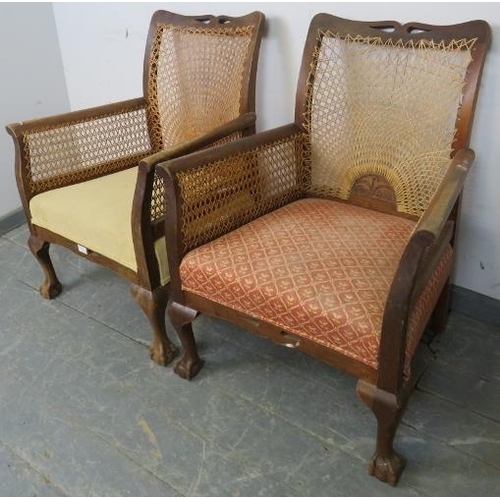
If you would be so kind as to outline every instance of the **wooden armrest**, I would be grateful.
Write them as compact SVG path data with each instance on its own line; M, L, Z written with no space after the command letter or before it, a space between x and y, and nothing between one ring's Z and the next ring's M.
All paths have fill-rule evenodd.
M204 150L162 163L157 166L158 172L165 178L183 171L187 171L196 167L219 160L227 159L235 155L251 151L256 148L263 147L276 141L290 137L295 134L303 132L294 122L265 132L263 132L212 148Z
M137 257L144 255L144 240L152 241L164 235L164 212L165 208L163 183L156 183L154 167L159 163L185 155L207 147L221 140L228 139L233 135L237 138L239 134L249 130L253 130L256 118L255 113L246 113L194 139L151 155L140 160L132 210L132 228L135 248ZM150 235L150 225L152 234Z
M166 201L165 220L165 231L172 286L173 300L179 299L182 293L179 271L180 261L188 251L231 231L262 215L296 199L302 194L303 156L303 131L295 123L161 163L155 169L164 180Z
M140 169L150 171L156 164L189 154L209 146L235 133L242 132L255 125L256 117L255 113L247 113L214 129L207 133L192 140L156 153L145 158L140 163Z
M447 221L459 195L463 187L466 176L473 162L475 155L472 149L463 149L458 151L451 162L444 178L421 219L415 229L415 233L420 232L427 232L431 234L433 239L437 239L441 233Z
M23 135L37 132L43 130L43 131L60 128L68 125L91 121L116 114L124 113L147 107L147 101L142 97L109 104L66 113L57 115L29 120L23 122L8 124L6 128L10 135L16 138L20 139Z
M461 149L454 157L441 184L415 229L415 235L420 234L420 245L421 257L415 273L415 277L412 289L409 309L411 310L427 283L434 269L452 238L454 223L448 219L462 189L468 172L474 160L474 152L470 149Z
M423 215L417 224L404 253L395 276L394 281L406 282L404 293L397 293L399 299L409 304L411 295L414 300L425 284L425 276L429 275L452 236L453 223L448 219L464 184L466 176L474 159L474 152L470 149L464 149L457 152L450 164L444 178ZM395 294L391 292L388 299L396 300Z
M91 179L137 165L143 157L151 154L151 149L146 112L147 103L144 97L49 117L8 125L7 130L13 138L16 150L16 176L23 204L26 210L30 199L39 193Z
M401 377L406 347L406 324L409 313L451 238L452 232L452 224L448 219L462 189L468 171L474 159L474 152L468 148L457 152L450 165L444 178L426 210L417 225L404 251L390 289L384 314L380 347L380 359L393 360L380 368L378 386L383 389L399 393L403 382ZM396 380L397 387L393 386Z
M419 239L419 247L421 254L411 294L412 298L409 304L414 304L418 298L433 270L452 238L454 224L449 217L463 186L465 179L474 159L474 152L470 149L464 149L457 152L451 163L443 180L424 214L419 221L415 229L413 237Z
M443 255L452 238L454 225L453 221L447 221L443 228L443 229L438 238L434 239L432 243L428 245L422 254L415 276L414 284L412 289L409 309L411 310L418 299L421 293L427 284L436 266Z

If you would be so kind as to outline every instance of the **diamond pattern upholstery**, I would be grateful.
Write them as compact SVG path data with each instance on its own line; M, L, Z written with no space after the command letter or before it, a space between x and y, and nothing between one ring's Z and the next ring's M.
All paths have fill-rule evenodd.
M188 253L181 263L180 271L183 289L246 314L266 321L284 330L312 340L375 368L378 364L378 349L384 309L390 286L403 251L415 226L414 221L335 201L318 199L303 199L287 205ZM451 263L451 246L441 260L415 307L416 315L410 321L408 348L408 357L412 354L439 294L440 288L448 276Z

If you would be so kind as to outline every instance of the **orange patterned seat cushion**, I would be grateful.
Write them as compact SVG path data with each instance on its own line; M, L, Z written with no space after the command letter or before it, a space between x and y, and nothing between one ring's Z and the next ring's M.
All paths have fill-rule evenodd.
M183 289L274 325L284 330L312 340L375 368L378 364L378 352L383 313L390 286L403 251L416 223L413 221L330 200L314 199L303 199L287 205L188 253L181 263L180 271ZM412 355L449 272L451 263L451 246L436 267L435 271L414 309L409 324L408 359Z

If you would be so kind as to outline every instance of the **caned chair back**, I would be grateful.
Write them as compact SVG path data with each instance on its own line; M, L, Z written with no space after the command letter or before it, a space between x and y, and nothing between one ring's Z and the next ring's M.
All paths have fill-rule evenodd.
M144 72L144 90L148 103L148 118L154 151L164 149L194 138L248 111L254 111L255 73L252 68L256 64L260 31L263 15L257 12L239 18L206 16L190 17L159 11L154 15L151 23Z
M308 132L309 165L305 177L306 190L313 195L347 199L361 195L380 200L398 211L418 217L424 212L443 177L453 152L467 145L477 84L487 42L488 30L486 23L478 21L447 27L423 25L401 25L395 22L362 23L343 20L321 13L312 22L305 51L301 80L299 84L296 121Z

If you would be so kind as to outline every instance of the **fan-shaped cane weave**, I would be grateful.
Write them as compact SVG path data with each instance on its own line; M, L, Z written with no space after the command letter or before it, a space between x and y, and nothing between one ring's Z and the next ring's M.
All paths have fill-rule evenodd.
M196 28L179 27L170 25L159 25L152 49L148 89L148 115L150 123L152 142L156 150L165 149L201 135L218 126L239 116L243 84L243 75L248 62L253 26L242 27ZM151 207L151 220L157 220L164 216L165 197L162 180L155 175ZM233 135L212 145L223 143L238 138L241 134Z
M151 153L145 108L139 108L92 118L87 118L67 124L58 124L30 131L24 135L24 151L27 165L26 170L31 192L35 194L49 190L84 181L97 176L112 173L136 165L144 157Z
M240 113L240 107L244 72L248 62L250 45L253 30L253 26L239 27L200 28L179 27L171 25L159 25L152 50L148 90L149 106L148 110L151 127L152 141L156 150L175 145L201 135L218 126L237 117Z
M363 175L376 174L385 177L393 187L399 211L418 216L423 213L444 175L449 160L455 133L455 122L463 91L465 73L471 60L471 50L476 40L454 40L448 43L423 40L417 42L356 36L340 37L328 31L319 31L308 83L307 111L304 124L310 135L311 178L308 189L311 193L347 199L354 182Z

